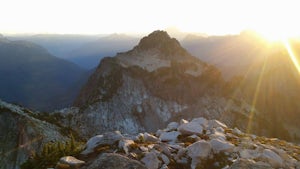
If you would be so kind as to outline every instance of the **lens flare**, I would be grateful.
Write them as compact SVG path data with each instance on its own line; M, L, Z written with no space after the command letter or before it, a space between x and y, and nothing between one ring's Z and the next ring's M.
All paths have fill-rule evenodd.
M289 55L289 56L291 59L299 74L300 74L300 65L298 60L292 49L290 44L288 40L286 39L284 40L283 41L284 45Z
M259 76L256 86L253 100L252 101L251 110L249 116L248 125L247 123L246 133L251 133L252 131L252 126L253 120L256 110L256 105L258 96L260 92L261 86L261 85L265 71L266 63L266 58L265 56L262 69L259 75Z

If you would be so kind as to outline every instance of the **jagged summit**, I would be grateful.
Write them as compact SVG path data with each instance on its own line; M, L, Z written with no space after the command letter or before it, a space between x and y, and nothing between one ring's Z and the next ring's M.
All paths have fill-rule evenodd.
M141 39L139 43L135 48L137 50L146 50L157 49L163 53L163 54L168 56L171 55L186 55L187 53L187 51L181 47L180 43L174 38L171 38L166 31L165 31L158 30L153 32L147 36Z
M150 72L158 69L164 67L170 67L171 62L175 62L188 63L186 62L195 63L200 65L204 64L200 60L193 56L188 53L180 44L175 38L171 38L166 31L157 30L151 33L147 36L141 39L138 45L133 48L133 49L123 53L118 53L116 57L120 65L124 67L134 66L138 66Z

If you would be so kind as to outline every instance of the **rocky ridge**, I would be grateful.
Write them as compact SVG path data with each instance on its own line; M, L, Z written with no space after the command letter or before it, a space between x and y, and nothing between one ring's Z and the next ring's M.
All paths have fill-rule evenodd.
M0 169L18 169L20 164L29 158L34 151L40 151L43 144L53 141L59 140L61 141L66 140L66 137L61 134L59 128L52 124L38 119L32 116L34 114L31 111L22 107L4 102L0 100L0 164Z
M294 144L290 143L274 138L267 138L245 133L236 128L233 129L228 127L223 123L217 120L209 120L201 117L195 118L189 121L183 119L179 122L171 122L165 129L159 130L155 133L150 134L146 132L133 135L122 134L119 132L110 132L90 138L86 144L86 148L77 158L69 157L69 162L64 156L57 165L55 169L69 168L92 169L106 168L109 169L129 169L133 168L144 169L183 169L187 168L198 169L204 168L217 169L236 169L240 168L259 169L270 169L274 168L291 169L300 169L300 147Z

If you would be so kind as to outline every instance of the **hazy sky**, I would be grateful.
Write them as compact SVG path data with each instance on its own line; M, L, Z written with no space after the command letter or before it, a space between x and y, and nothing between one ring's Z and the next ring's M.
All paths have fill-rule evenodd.
M238 33L242 30L247 29L253 29L268 34L277 34L281 33L288 34L295 34L300 31L299 20L300 12L297 0L214 0L151 0L147 1L143 0L0 0L0 33L80 33L89 34L112 33L147 33L157 29L164 29L168 27L176 27L181 30L187 32L198 32L210 34L227 34Z

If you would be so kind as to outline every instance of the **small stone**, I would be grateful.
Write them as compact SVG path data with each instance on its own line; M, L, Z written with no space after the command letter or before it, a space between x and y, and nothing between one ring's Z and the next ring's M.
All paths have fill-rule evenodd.
M203 127L199 124L195 122L191 122L182 124L178 127L178 131L184 135L192 135L194 134L199 135L203 133Z
M139 133L136 137L135 141L139 141L144 142L144 134L143 133Z
M177 138L181 133L177 131L172 131L170 132L163 132L160 136L160 140L166 142L170 141L174 142L178 139Z
M168 146L174 149L175 149L179 150L183 148L184 144L178 143L176 144L169 144Z
M169 147L168 144L162 143L160 143L159 146L161 150L161 152L170 157L171 156L171 152Z
M283 166L283 161L281 157L277 154L271 150L269 149L265 149L262 154L261 157L261 158L265 160L273 167L278 168Z
M224 129L222 127L218 127L217 126L216 131L220 133L224 133Z
M160 139L146 132L145 134L144 132L144 138L145 142L160 142Z
M165 164L163 165L162 166L160 169L169 169L167 165Z
M148 148L144 146L140 146L139 149L144 152L148 152L150 150Z
M194 118L191 122L195 122L202 126L202 127L207 128L208 124L208 120L202 117L198 118Z
M167 125L167 129L166 127L167 131L170 131L177 130L177 129L179 125L177 122L171 122Z
M158 137L160 137L161 134L165 132L165 131L159 129L159 130L156 131L155 135Z
M210 142L211 145L214 153L225 152L231 152L233 150L234 146L234 145L223 140L217 139L212 139Z
M123 139L119 141L119 145L118 146L119 148L124 150L126 154L128 154L130 146L136 143L132 140L127 139Z
M145 157L141 159L141 163L142 161L148 169L158 169L160 165L160 163L161 163L157 157L156 153L152 152L148 152L150 153L146 153Z
M180 125L183 124L188 123L188 121L184 119L181 119L180 121Z
M235 127L232 132L232 133L236 135L240 135L243 134L239 129Z
M283 149L276 149L275 151L283 160L287 161L291 159L292 157L286 153Z
M188 155L189 157L193 158L197 157L195 158L204 158L208 157L210 153L212 148L210 143L206 141L202 140L197 142L196 142L192 144L187 147Z
M218 128L216 127L228 128L226 127L228 126L223 123L217 120L209 120L208 123L208 129Z
M161 157L165 165L168 165L170 162L169 158L165 155L163 154L161 154Z
M253 159L258 158L261 154L256 150L242 149L244 150L240 150L239 153L241 157L241 158L248 159Z
M184 157L187 151L187 149L185 148L181 148L183 149L178 150L176 157L177 158L179 159L183 157L183 155Z
M210 134L209 137L211 139L217 139L224 140L225 142L226 138L226 137L224 133L216 131L215 129L212 129L213 134Z

